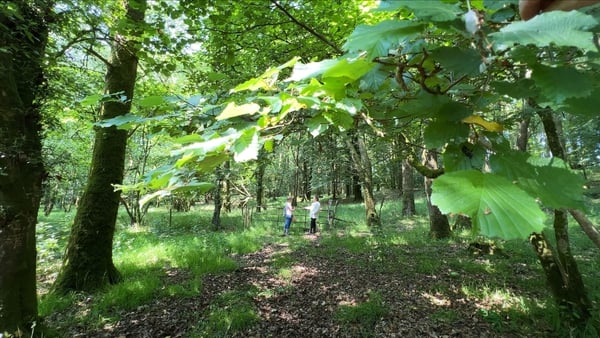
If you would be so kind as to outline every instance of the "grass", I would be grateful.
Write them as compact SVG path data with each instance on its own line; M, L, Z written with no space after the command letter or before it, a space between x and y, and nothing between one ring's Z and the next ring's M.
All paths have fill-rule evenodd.
M491 324L500 335L528 328L552 327L557 321L557 311L546 287L543 273L529 244L525 241L495 241L507 256L472 257L466 250L467 244L475 239L466 231L456 231L450 239L433 240L428 237L428 220L422 216L400 218L399 202L387 200L381 209L382 227L369 228L357 221L363 218L364 212L360 204L340 204L336 216L346 221L337 223L334 229L322 229L319 246L314 248L302 234L304 225L300 222L292 224L292 236L280 237L282 224L275 224L272 220L256 221L249 227L244 227L238 210L227 215L222 230L214 231L210 222L211 211L202 210L169 214L166 210L152 209L147 217L147 227L130 227L125 216L121 215L114 241L114 262L124 278L123 282L93 295L73 294L58 297L47 292L58 271L74 213L55 212L48 217L40 216L38 230L39 314L58 326L56 330L65 334L70 327L98 328L117 322L120 313L145 306L154 300L164 297L196 297L202 292L202 276L232 271L239 267L233 257L258 251L267 243L285 246L286 250L272 257L269 268L274 275L289 282L293 275L293 267L298 261L296 253L301 250L319 259L344 259L345 254L354 258L344 263L359 267L368 267L369 271L440 277L438 282L422 292L437 295L458 292L480 309L475 312L479 319ZM198 322L188 337L225 337L251 327L260 319L252 301L253 297L277 295L278 290L260 290L251 287L241 290L232 290L216 297L199 317ZM374 325L390 312L384 298L384 290L372 290L368 298L359 303L339 306L335 311L335 319L350 335L366 337L374 335ZM573 220L570 232L573 253L577 260L590 297L595 303L600 299L600 263L597 258L597 249ZM431 318L451 324L459 314L454 310L441 307L432 310ZM600 326L600 315L596 310L589 326L580 332L567 334L579 337L595 337ZM600 215L600 203L596 200L590 202L590 215ZM172 269L185 272L185 278L168 279ZM539 295L534 299L525 299L518 290ZM421 200L417 209L424 215L424 204ZM271 212L280 212L279 207L271 207Z
M217 297L209 307L203 321L199 323L198 328L191 333L189 337L227 337L236 332L240 332L256 323L259 319L255 309L252 303L252 297L256 294L257 290L251 287L249 290L236 290L224 293Z
M377 322L383 318L388 312L388 310L384 303L380 294L376 292L372 292L366 301L357 304L347 305L343 305L338 308L335 313L335 319L342 324L344 333L351 336L368 337L374 336L374 332L373 330Z

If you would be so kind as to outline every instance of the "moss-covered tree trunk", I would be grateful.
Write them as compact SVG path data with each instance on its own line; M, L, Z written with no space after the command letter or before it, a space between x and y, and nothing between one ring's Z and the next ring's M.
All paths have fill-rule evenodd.
M30 2L20 1L7 1L0 13L0 195L0 333L7 332L16 336L17 329L27 333L37 316L35 227L42 194L41 190L44 168L41 157L40 110L39 102L44 83L42 61L49 31L45 20L50 13L49 8L33 8Z
M553 227L557 245L556 250L552 248L541 234L533 234L530 239L540 262L546 274L548 284L556 301L559 306L562 322L567 325L584 325L591 316L591 303L587 295L583 280L571 251L568 233L568 219L566 210L555 210ZM551 111L545 109L538 112L543 124L549 147L553 155L566 161L566 152L561 137L562 133L560 125Z
M113 127L97 128L96 132L90 172L87 185L78 206L61 271L53 288L59 292L74 290L93 291L107 284L112 284L120 281L120 276L113 263L112 248L117 215L120 199L120 192L114 189L114 184L121 184L123 179L125 155L127 140L127 131ZM116 100L111 100L103 103L101 109L101 119L110 119L130 112L137 72L137 62L136 52L138 48L132 37L140 34L135 28L139 29L143 23L145 10L145 1L140 0L136 2L123 2L126 9L126 16L133 30L115 33L113 37L111 57L107 62L106 85L105 94L115 95Z

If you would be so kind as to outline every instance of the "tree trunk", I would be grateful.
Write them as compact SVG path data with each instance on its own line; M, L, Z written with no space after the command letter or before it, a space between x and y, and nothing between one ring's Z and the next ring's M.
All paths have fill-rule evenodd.
M259 152L257 163L257 167L255 172L256 182L256 201L257 203L256 208L256 212L261 212L264 202L263 203L264 195L264 177L267 163L266 158L265 150L261 148Z
M360 202L364 201L364 198L362 194L362 188L359 174L356 174L352 175L352 181L351 190L348 191L352 191L353 201L356 202Z
M114 184L122 184L127 140L127 132L113 127L97 128L95 138L90 174L75 217L66 251L65 257L61 271L53 288L60 293L72 290L93 291L106 285L117 283L120 279L120 275L113 263L112 254L112 246L121 191L115 191ZM130 112L137 72L137 43L123 35L115 34L110 60L107 64L106 85L105 93L119 97L124 96L125 100L111 100L103 103L101 109L101 118L105 120L124 115ZM125 5L127 10L126 15L135 28L143 24L145 8L145 1L136 2L135 8L130 7L128 1ZM140 35L140 32L128 32L132 36Z
M371 226L380 224L380 219L376 209L376 204L374 196L374 188L371 162L367 152L367 148L364 141L361 137L353 137L352 141L348 140L348 144L355 167L360 179L362 182L362 191L364 198L366 217L366 222L368 226Z
M525 117L519 124L519 133L518 131L516 146L517 144L517 149L524 152L527 150L527 146L529 137L529 133L528 131L531 118L529 117Z
M211 222L214 226L215 230L219 230L221 225L221 210L223 205L222 196L223 169L219 167L216 170L216 179L214 193L213 195L214 199L214 207L213 214Z
M413 170L408 161L404 160L402 163L402 215L410 217L415 215L416 211L414 195L414 188L415 184L414 179Z
M223 165L223 169L224 171L221 177L222 189L223 194L222 199L222 204L225 211L227 213L231 212L232 208L231 195L231 179L230 160L227 160Z
M580 272L570 250L570 244L568 234L568 219L566 210L554 210L554 229L557 245L556 252L546 243L541 243L540 234L532 234L532 243L547 277L547 281L554 297L561 310L561 319L563 323L570 325L584 325L591 316L591 303L587 295ZM566 154L564 143L561 139L562 128L551 111L545 109L538 112L544 126L548 144L553 156L561 158L566 162Z
M447 216L442 214L438 207L431 203L432 185L433 179L425 176L425 189L429 213L430 227L430 236L437 239L449 237L451 233L450 226ZM438 168L438 164L437 155L430 151L423 151L423 162L425 166L436 171Z
M36 253L35 230L42 192L42 180L45 173L41 153L41 129L39 99L45 82L42 64L48 36L46 20L50 13L50 8L36 8L26 5L31 2L17 1L11 3L15 12L0 10L0 73L2 77L0 84L0 268L0 333L5 332L17 335L17 330L29 332L32 324L37 318L36 269Z

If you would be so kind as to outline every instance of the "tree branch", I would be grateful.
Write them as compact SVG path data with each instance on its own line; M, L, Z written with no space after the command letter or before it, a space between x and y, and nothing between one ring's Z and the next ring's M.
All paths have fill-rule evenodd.
M569 212L578 223L586 234L599 249L600 247L600 233L595 227L593 223L588 219L584 213L578 210L573 209L569 209Z
M323 35L298 20L287 11L284 7L279 4L277 0L271 0L272 3L281 11L295 23L304 29L312 34L320 40L328 45L334 49L337 53L342 54L344 53L342 49L328 39Z

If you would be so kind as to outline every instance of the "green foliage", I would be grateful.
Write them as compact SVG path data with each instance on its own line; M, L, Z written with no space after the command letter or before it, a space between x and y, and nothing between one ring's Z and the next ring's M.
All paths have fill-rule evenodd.
M126 276L123 282L111 287L99 297L96 300L94 308L96 311L109 313L121 310L130 310L149 302L156 296L157 292L161 285L161 280L156 274L148 273L152 271L150 270L139 275Z
M499 237L504 239L525 238L533 232L541 232L544 226L545 214L541 211L534 198L519 189L510 181L500 176L482 173L478 171L459 171L445 174L434 181L434 187L438 193L432 196L432 202L439 207L442 212L465 214L473 219L474 231L490 237Z
M544 47L552 45L563 46L572 46L588 50L595 50L591 28L595 27L599 23L591 16L577 11L563 12L555 11L539 15L530 20L515 22L502 28L498 32L490 34L497 48L502 49L508 48L515 44L527 45L532 44L539 47Z

